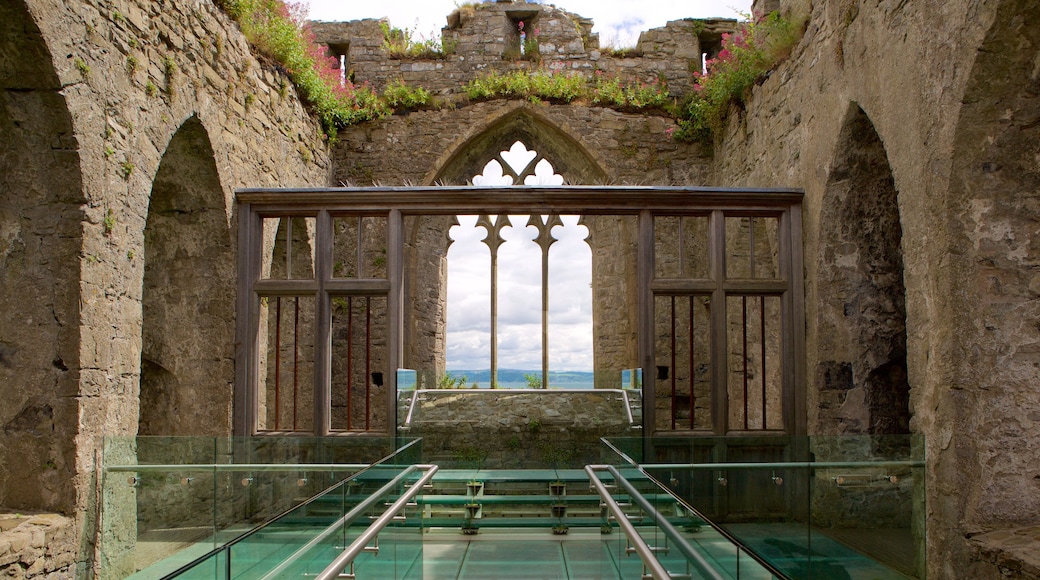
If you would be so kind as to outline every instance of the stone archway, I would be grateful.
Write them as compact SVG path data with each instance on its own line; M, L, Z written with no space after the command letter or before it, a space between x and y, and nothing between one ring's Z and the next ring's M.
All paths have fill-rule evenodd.
M557 174L565 176L568 184L590 185L607 183L609 178L601 163L580 141L527 105L511 104L507 111L494 117L458 140L428 175L430 184L465 184L482 174L487 163L501 152L510 150L519 142L548 162ZM451 241L447 233L455 221L449 216L424 216L410 221L406 243L407 283L409 296L424 296L423 300L408 300L405 309L406 342L405 363L412 368L432 372L435 377L444 372L446 363L447 271L447 252ZM595 223L615 222L615 218L594 218ZM591 230L596 226L592 222L583 224ZM617 256L611 255L605 258L613 263ZM594 248L593 261L594 272L597 260ZM522 183L526 173L518 176ZM516 168L516 172L523 173L523 168Z
M230 433L234 370L233 364L235 287L234 247L224 197L207 131L195 116L184 123L171 140L163 156L152 187L145 231L145 268L142 301L143 312L139 435L224 435Z
M84 199L78 143L74 136L72 119L48 48L37 25L22 2L0 2L0 401L0 504L6 508L74 513L77 500L75 444L79 422L80 294L80 258Z
M1038 385L1040 381L1040 131L1040 15L1033 1L1007 0L1001 3L983 43L979 46L966 89L955 136L948 210L951 246L958 250L950 256L956 291L950 294L950 335L955 355L952 384L936 399L936 433L949 433L936 449L937 479L942 481L942 499L928 504L940 506L959 528L935 530L941 544L952 543L951 570L963 570L955 557L966 531L1038 524L1040 520L1040 499L1036 449L1040 447ZM1036 544L1018 549L1034 553Z
M536 150L551 161L558 174L567 176L568 183L585 185L602 184L608 182L608 174L579 141L524 106L519 106L492 121L473 136L461 142L435 172L431 183L463 184L481 173L489 155L495 152L509 150L516 141L523 142L530 150Z
M846 115L827 186L821 218L822 229L819 256L819 362L815 377L818 405L817 431L823 434L860 434L885 435L909 433L909 388L906 363L906 311L898 195L884 146L869 118L859 106L853 103Z

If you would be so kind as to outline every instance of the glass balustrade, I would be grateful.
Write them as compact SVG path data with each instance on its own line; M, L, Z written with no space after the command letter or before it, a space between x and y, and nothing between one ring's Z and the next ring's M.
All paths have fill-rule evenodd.
M392 438L369 438L337 439L265 437L261 438L164 437L106 438L102 454L101 534L101 576L106 577L160 577L219 547L223 546L340 482L371 472L373 465L409 465L419 458L418 442L406 440L404 450L397 449L399 441ZM214 557L206 566L214 565L227 554Z
M734 560L725 568L746 567L752 559L789 577L816 579L866 578L893 579L923 577L924 539L924 469L922 440L909 436L847 436L799 438L697 438L611 439L606 444L615 454L618 468L640 486L649 488L646 497L653 497L654 486L665 488L681 500L674 513L683 515L694 542L714 535L730 540L730 546L720 542L710 549L717 561ZM659 513L668 514L667 506L659 506Z

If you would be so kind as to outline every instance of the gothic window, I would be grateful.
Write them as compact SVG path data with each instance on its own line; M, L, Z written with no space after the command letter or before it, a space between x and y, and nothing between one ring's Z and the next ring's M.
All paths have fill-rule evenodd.
M453 245L449 251L447 364L449 370L481 370L490 367L490 379L480 386L530 386L498 382L498 367L529 371L540 386L554 386L548 370L592 370L591 251L583 242L588 231L577 216L538 215L522 216L457 216L457 226L450 232ZM506 151L497 152L471 181L474 185L488 187L513 186L561 186L566 179L557 173L550 161L518 140ZM552 331L554 347L550 347L550 323ZM558 243L555 252L549 248Z

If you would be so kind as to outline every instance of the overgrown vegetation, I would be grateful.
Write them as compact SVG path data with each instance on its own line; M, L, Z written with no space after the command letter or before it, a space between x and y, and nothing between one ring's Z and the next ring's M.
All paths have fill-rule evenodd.
M717 57L708 61L706 75L696 74L694 90L679 106L672 101L663 78L651 84L599 73L590 79L578 73L566 73L551 65L533 71L493 72L477 78L464 87L469 99L479 101L501 98L518 98L559 103L583 102L628 112L661 111L675 117L679 126L673 136L680 141L710 143L723 128L730 105L743 103L752 88L790 54L804 30L804 19L787 19L776 13L746 22L736 33L723 36L723 49ZM386 117L395 112L430 107L434 100L426 89L408 86L402 81L391 82L380 95L368 83L356 85L338 68L338 60L328 55L326 47L318 44L305 24L306 5L279 0L215 0L240 26L254 48L288 73L303 100L319 120L326 134L332 139L341 127ZM455 51L438 40L415 37L412 31L383 25L384 49L391 58L443 58ZM85 77L90 69L76 62ZM622 58L635 55L619 52L613 56ZM537 30L529 39L537 44ZM167 67L167 77L176 71Z
M417 34L414 29L391 27L387 22L380 23L383 34L383 42L382 47L385 53L392 58L401 59L405 58L420 59L442 59L455 52L455 44L451 41L443 39L439 40L432 37L428 38Z
M297 88L300 96L318 117L326 134L333 138L339 128L389 115L393 111L369 85L356 85L340 75L335 59L328 55L326 47L318 45L309 29L304 26L306 6L296 3L287 4L279 0L215 0L237 22L247 38L259 52L272 59L287 71Z
M505 73L492 72L477 78L466 85L466 94L470 99L479 101L497 98L525 98L561 103L584 101L594 105L608 107L626 111L643 111L653 109L667 110L671 102L666 83L661 79L653 83L623 80L619 77L597 71L592 80L588 80L581 73L563 73L544 68L531 72L521 70Z
M775 12L753 20L747 15L748 20L736 33L723 35L722 49L717 57L708 61L706 74L695 73L694 92L686 98L677 111L678 130L673 134L676 139L689 142L697 141L710 144L723 128L731 104L742 105L749 96L754 84L767 76L781 62L788 57L801 38L804 28L804 20L786 18Z

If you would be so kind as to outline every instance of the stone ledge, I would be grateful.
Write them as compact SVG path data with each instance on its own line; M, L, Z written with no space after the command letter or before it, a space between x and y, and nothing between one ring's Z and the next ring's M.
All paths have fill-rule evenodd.
M999 570L999 577L1012 577L1028 580L1040 580L1040 526L996 530L972 536L968 540L977 561L993 565Z
M69 579L74 578L75 548L74 520L58 514L0 514L0 575L13 578L26 578Z

